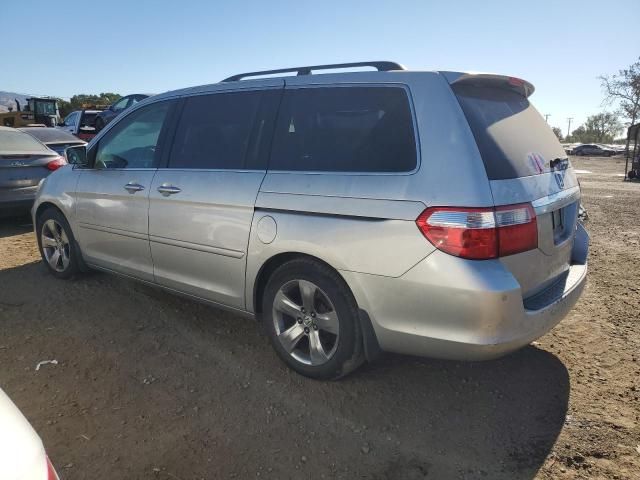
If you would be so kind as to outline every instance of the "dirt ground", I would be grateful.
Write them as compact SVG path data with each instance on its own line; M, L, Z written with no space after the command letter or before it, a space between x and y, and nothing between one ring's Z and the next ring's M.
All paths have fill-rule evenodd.
M389 355L338 382L323 383L306 379L283 368L255 323L117 277L95 273L67 282L54 280L41 265L28 218L0 220L0 384L38 430L63 480L136 479L181 480L230 478L389 479L562 479L567 478L640 479L640 183L622 182L622 159L572 159L575 168L592 172L580 174L592 242L589 285L577 307L558 327L532 345L503 359L481 363L462 363ZM37 362L56 359L60 363L35 370Z

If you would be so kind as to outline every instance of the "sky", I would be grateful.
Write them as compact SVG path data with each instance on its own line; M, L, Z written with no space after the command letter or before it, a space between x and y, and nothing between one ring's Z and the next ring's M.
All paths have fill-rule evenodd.
M637 24L639 0L471 1L396 0L392 1L276 0L251 1L181 0L117 0L101 1L0 0L0 18L3 41L0 45L0 90L66 98L79 93L156 93L189 86L214 83L234 73L295 66L373 60L394 60L413 70L447 70L492 72L525 78L537 88L531 100L552 126L559 126L566 134L568 117L573 117L572 130L590 115L615 108L603 106L599 75L615 73L640 58L640 35ZM635 32L629 39L624 32Z

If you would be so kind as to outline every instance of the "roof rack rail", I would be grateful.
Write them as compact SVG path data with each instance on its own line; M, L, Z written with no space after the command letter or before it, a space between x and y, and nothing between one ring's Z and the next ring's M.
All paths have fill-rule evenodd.
M234 75L221 81L228 82L237 81L249 77L269 75L283 73L292 73L296 72L298 76L305 75L310 75L315 70L320 70L346 68L355 67L373 67L380 71L405 70L404 66L398 63L389 61L372 61L368 62L359 62L336 64L319 65L270 70L243 73Z

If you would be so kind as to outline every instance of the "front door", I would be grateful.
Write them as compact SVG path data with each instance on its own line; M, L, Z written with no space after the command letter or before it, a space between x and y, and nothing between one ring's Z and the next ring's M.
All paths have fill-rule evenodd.
M268 148L281 87L270 90L214 93L189 97L185 101L166 168L159 169L153 181L150 192L149 233L156 282L167 287L228 306L245 309L244 290L247 246L257 193L265 174Z
M94 156L93 168L81 171L76 191L76 219L79 228L78 239L88 263L153 282L153 270L149 246L148 225L149 193L161 154L162 130L172 104L169 100L148 105L132 112L122 119L94 145L95 153L89 152L90 157Z
M79 112L73 112L67 116L64 120L64 126L58 127L72 134L77 134L76 126L78 122L80 114Z

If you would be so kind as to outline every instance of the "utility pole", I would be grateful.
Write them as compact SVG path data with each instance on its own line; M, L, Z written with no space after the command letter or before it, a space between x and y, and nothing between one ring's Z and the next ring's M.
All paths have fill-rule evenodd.
M545 120L547 124L548 122L548 118L552 115L550 114L545 114Z
M567 117L568 123L567 136L571 135L570 134L570 130L571 122L573 119L573 117L569 117L568 119Z

